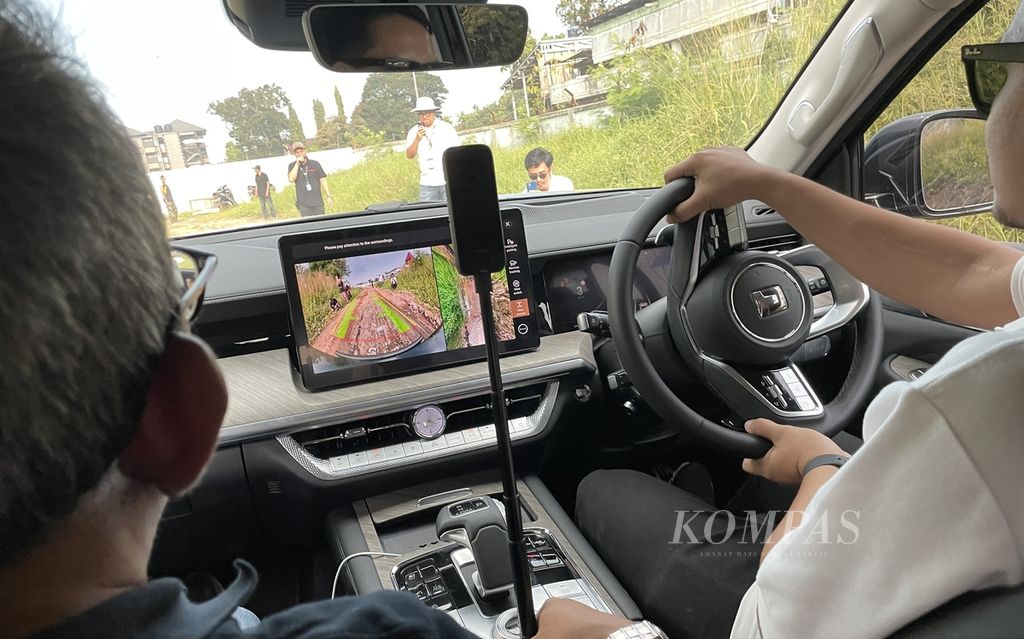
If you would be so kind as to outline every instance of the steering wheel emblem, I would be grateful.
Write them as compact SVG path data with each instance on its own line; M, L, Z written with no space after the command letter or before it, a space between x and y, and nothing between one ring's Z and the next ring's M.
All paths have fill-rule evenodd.
M789 309L789 304L784 292L780 286L772 286L767 288L752 292L751 296L760 318L765 319Z

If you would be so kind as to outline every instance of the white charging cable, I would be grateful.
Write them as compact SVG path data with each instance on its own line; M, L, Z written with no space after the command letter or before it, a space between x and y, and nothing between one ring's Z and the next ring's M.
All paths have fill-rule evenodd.
M359 557L400 557L400 554L386 552L366 551L361 552L357 552L344 557L339 564L333 580L331 599L334 599L337 587L339 577L344 566L350 560Z

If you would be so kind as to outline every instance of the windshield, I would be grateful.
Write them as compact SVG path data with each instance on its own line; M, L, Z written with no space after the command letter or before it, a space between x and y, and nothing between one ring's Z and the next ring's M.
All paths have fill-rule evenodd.
M144 0L118 5L118 20L81 0L65 0L62 19L76 39L76 51L99 81L136 145L164 210L171 237L257 225L298 217L394 208L445 199L439 153L452 144L484 143L493 150L500 194L540 198L571 191L658 186L666 167L701 147L720 144L745 145L764 124L805 60L844 4L844 0L519 0L529 15L530 33L525 52L514 65L484 69L378 74L337 74L321 68L309 53L260 50L231 26L218 2L167 3Z

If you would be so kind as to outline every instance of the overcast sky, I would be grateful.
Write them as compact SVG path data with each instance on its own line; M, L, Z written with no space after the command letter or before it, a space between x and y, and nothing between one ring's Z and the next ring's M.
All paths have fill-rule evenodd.
M215 163L224 160L224 145L229 139L221 120L207 112L208 103L236 94L240 89L274 82L283 87L295 106L307 136L314 136L312 99L324 101L328 118L336 113L333 96L334 86L340 89L348 116L359 101L366 74L337 74L321 68L309 53L266 51L251 44L227 21L220 0L179 0L175 2L148 0L44 0L60 17L74 39L76 51L103 85L111 105L127 126L144 131L177 118L205 128L210 159ZM505 76L497 68L439 72L449 91L445 111L454 115L497 100ZM565 28L554 12L554 0L508 0L528 8L531 32L536 36L565 32Z

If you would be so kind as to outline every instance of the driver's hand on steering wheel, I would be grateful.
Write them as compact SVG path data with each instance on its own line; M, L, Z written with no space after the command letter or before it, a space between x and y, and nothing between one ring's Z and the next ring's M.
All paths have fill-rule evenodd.
M750 474L759 476L781 485L798 485L802 479L802 471L809 461L819 456L828 454L847 455L832 439L813 429L782 425L767 419L755 419L745 423L746 432L771 440L773 445L764 456L758 459L744 459L742 463L743 470Z
M744 150L733 147L710 147L697 153L666 170L664 177L666 183L684 177L693 177L695 181L695 192L691 197L678 205L665 220L670 223L680 223L688 221L704 211L727 207L747 199L757 199L762 191L765 178L776 170L753 160Z

